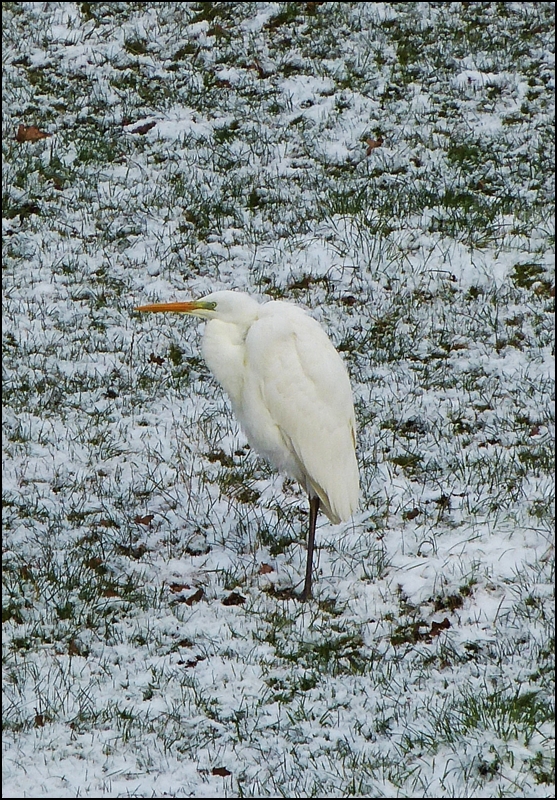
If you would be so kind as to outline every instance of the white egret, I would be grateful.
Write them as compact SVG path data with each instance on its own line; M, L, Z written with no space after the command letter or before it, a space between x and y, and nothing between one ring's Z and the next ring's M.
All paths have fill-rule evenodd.
M135 309L142 312L176 312L195 316L207 321L201 349L207 366L228 395L235 413L252 447L278 470L297 480L309 495L310 512L305 581L301 599L311 598L313 553L317 515L320 507L333 524L348 520L356 508L359 494L359 476L356 455L356 426L350 381L343 361L319 323L298 306L283 301L272 301L261 304L247 294L234 291L219 291L194 301L181 301L143 305Z

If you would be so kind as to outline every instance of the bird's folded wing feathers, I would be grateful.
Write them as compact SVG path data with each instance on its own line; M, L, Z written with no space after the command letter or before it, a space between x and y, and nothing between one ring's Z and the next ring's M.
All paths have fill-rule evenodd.
M300 468L301 475L305 478L306 488L320 497L325 512L333 522L348 519L357 505L359 489L358 469L355 453L355 424L351 389L347 373L342 360L325 333L316 321L299 310L291 319L264 317L253 325L246 341L246 351L249 365L255 368L251 371L257 375L262 399L273 421Z

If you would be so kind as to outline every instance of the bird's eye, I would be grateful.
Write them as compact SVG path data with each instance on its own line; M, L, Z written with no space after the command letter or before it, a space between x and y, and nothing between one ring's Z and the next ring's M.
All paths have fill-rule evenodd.
M217 303L213 301L204 301L199 303L200 307L206 310L215 310L217 306Z

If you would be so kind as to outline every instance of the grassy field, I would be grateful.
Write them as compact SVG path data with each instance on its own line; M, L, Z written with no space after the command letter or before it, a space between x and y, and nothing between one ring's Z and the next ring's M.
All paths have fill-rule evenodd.
M554 7L552 3L267 3L3 2L3 768L5 797L554 797L553 606L554 444ZM323 324L347 363L355 393L362 492L359 511L341 527L318 520L314 600L304 605L287 596L303 579L308 505L298 485L276 474L252 452L200 356L200 326L190 319L141 318L132 308L142 302L199 296L223 287L302 304Z

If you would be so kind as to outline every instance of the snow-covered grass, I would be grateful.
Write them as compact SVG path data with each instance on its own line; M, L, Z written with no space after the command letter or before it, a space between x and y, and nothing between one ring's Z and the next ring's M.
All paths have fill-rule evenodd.
M553 3L43 3L3 3L3 525L4 797L554 797L553 714L553 358L554 274ZM347 361L356 399L362 484L361 508L349 524L334 526L319 518L315 600L301 605L285 591L303 581L307 503L298 486L276 474L252 453L199 355L199 327L193 320L138 316L132 309L141 302L198 296L222 287L303 303L320 320ZM20 123L52 135L37 141L16 141Z

